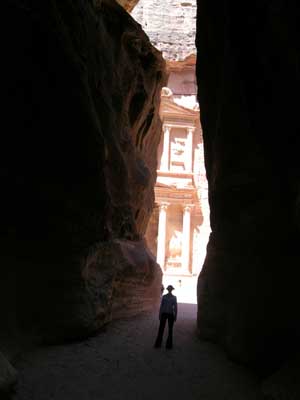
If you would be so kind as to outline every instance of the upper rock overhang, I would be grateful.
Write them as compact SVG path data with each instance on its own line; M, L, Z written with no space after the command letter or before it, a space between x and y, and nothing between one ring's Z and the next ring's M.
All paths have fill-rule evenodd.
M127 12L131 12L138 2L140 0L117 0L117 1Z

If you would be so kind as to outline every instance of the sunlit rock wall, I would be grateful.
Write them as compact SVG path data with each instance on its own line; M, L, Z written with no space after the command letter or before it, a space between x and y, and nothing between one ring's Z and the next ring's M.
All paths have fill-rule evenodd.
M49 341L81 337L93 332L112 318L133 314L151 308L160 296L161 271L145 246L143 237L154 200L153 187L156 177L156 151L161 130L158 112L161 87L165 84L164 63L159 52L154 49L136 22L114 1L93 1L84 0L40 2L39 1L6 1L2 4L3 28L6 33L2 49L4 58L2 97L4 119L0 163L2 203L1 211L0 296L1 327L0 332L0 349L9 360L23 345L26 337L34 337Z
M264 372L268 372L298 350L300 329L299 299L300 255L299 250L300 200L300 144L298 108L300 51L298 22L300 10L296 3L272 0L267 2L254 1L245 13L245 4L231 1L219 2L208 0L202 0L198 2L197 37L198 59L197 71L202 124L204 137L207 176L209 181L212 233L209 241L207 258L198 283L198 325L200 336L221 342L231 356Z
M195 53L196 12L196 0L185 1L167 0L139 0L132 13L132 15L141 25L148 35L153 45L162 51L165 59L176 61L182 61L188 56Z

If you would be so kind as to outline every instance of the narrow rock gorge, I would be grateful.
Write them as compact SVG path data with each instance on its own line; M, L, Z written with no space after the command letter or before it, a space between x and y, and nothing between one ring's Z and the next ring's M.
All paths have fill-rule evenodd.
M5 387L13 382L16 373L8 363L23 347L34 342L51 342L80 338L91 334L112 319L128 316L150 309L160 298L161 272L153 257L146 247L143 237L154 202L153 188L156 178L156 150L160 137L160 121L158 115L161 88L165 82L165 65L160 53L153 47L140 27L120 5L113 1L90 1L86 0L38 2L37 1L4 1L3 8L5 37L4 44L4 114L1 156L2 205L1 210L2 235L0 296L1 318L0 350L5 356L0 358L0 386Z
M15 356L31 345L75 340L93 334L111 320L150 310L160 297L161 271L145 244L144 235L154 202L153 188L156 177L156 155L161 129L158 113L161 88L166 84L165 62L140 27L127 12L132 10L137 0L53 0L45 2L30 0L5 0L3 4L3 113L0 175L2 184L0 279L0 396L9 390L16 380L17 373L12 365ZM231 358L248 367L265 379L262 387L266 400L298 399L300 320L298 306L300 215L300 143L297 95L299 91L299 7L291 0L253 1L250 6L242 2L198 0L197 23L197 75L211 213L211 233L205 262L198 283L198 330L200 337L221 344ZM179 6L191 5L183 1Z

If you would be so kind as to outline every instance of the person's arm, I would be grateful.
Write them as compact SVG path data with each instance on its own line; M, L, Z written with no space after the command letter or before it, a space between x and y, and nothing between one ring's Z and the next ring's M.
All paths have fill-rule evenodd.
M177 309L178 311L177 303L177 299L175 295L174 298L175 296L174 303L174 321L178 320L177 319Z
M163 308L164 296L161 301L161 303L159 313L159 321L161 319L162 311Z

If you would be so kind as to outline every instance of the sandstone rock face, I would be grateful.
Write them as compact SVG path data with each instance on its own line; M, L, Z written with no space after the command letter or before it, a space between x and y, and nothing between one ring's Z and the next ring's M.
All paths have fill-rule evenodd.
M3 49L5 56L5 87L3 93L6 132L1 143L1 166L2 200L1 215L2 235L0 295L1 321L0 346L11 358L13 351L8 351L7 343L21 333L38 336L50 341L87 335L114 317L133 314L151 307L159 299L161 274L158 266L144 244L143 237L153 206L153 188L156 177L156 153L161 129L158 114L161 87L165 84L164 62L160 54L151 44L137 23L115 1L55 1L44 3L22 0L3 3L4 26L7 36Z
M131 12L135 6L138 2L140 0L117 0L118 2L126 11Z
M274 0L267 2L253 1L245 14L244 4L226 0L221 6L215 0L198 1L197 37L198 61L197 71L200 103L206 158L206 168L209 183L212 233L210 238L206 260L198 284L198 325L201 336L222 343L232 357L267 373L299 346L300 323L299 314L299 236L300 161L299 157L300 141L297 97L300 89L299 61L299 7L294 3Z
M153 45L162 51L165 59L170 60L182 61L190 55L196 53L195 45L196 19L196 0L185 1L169 0L140 0L131 14L142 26L147 33Z

